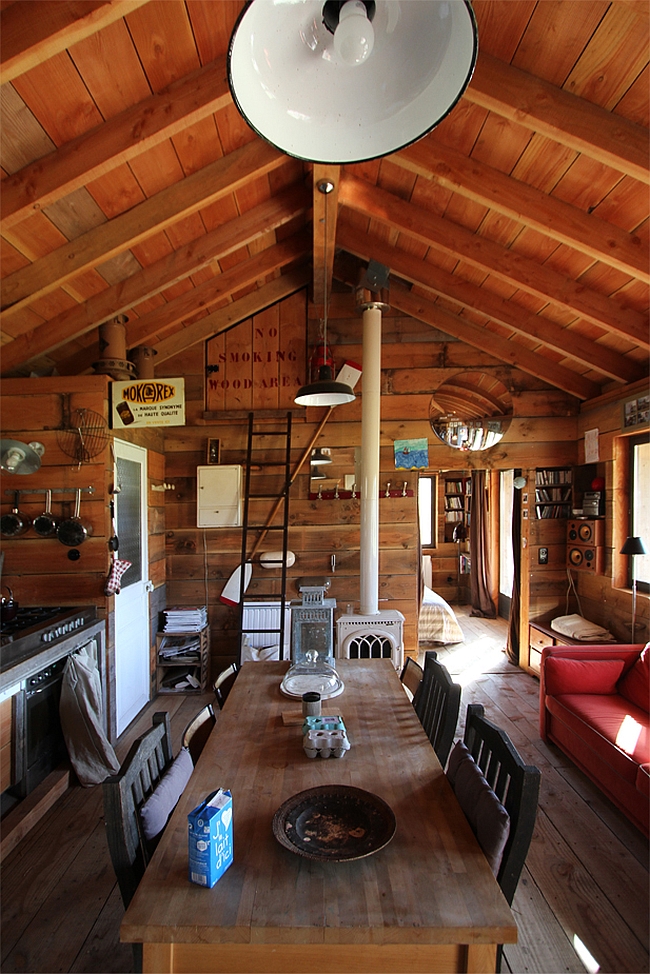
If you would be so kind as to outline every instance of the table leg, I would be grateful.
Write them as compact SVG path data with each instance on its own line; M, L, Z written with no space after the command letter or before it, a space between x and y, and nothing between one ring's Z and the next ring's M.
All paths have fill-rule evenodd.
M170 974L173 970L173 951L174 945L171 943L143 943L143 961L142 968L143 974Z
M475 944L467 946L467 958L466 971L470 974L493 974L496 970L496 959L497 947L493 944Z

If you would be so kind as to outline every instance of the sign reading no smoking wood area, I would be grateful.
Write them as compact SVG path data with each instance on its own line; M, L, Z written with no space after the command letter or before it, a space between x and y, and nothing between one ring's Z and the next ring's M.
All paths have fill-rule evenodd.
M156 426L172 426L185 425L185 411L184 378L170 378L166 379L147 379L111 382L112 408L112 428L117 429Z

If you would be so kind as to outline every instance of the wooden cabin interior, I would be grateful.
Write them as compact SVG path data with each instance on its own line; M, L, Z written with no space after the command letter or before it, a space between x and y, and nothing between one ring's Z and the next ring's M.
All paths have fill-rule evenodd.
M647 466L632 476L633 447L648 440L649 132L649 7L646 0L473 0L480 49L472 80L449 115L423 139L381 159L342 165L306 162L282 153L251 129L234 105L227 78L227 50L243 0L101 0L91 3L1 0L2 138L1 439L43 445L39 468L24 478L2 470L2 513L42 514L49 489L54 517L77 519L90 528L73 547L30 531L2 538L2 596L26 606L93 607L104 628L99 658L108 738L115 744L163 683L156 645L162 609L207 606L209 650L200 691L240 654L240 608L219 598L242 559L242 526L198 526L197 471L246 466L250 415L257 431L249 455L252 491L271 495L251 502L251 524L267 522L286 470L284 423L291 422L287 543L296 560L287 570L286 598L298 598L298 578L327 576L338 614L361 607L359 474L364 386L363 301L381 304L381 344L378 593L380 608L403 614L403 654L416 657L423 580L450 605L491 617L473 603L470 484L482 483L488 511L484 560L489 604L509 622L511 661L535 677L553 618L577 612L621 643L648 641L648 560L620 554L630 528L631 497L647 495ZM147 558L139 579L144 601L130 608L144 636L145 685L133 704L121 704L120 680L131 679L115 651L126 616L106 584L114 565L115 505L119 505L119 461L128 462L131 448L144 460ZM334 408L295 405L296 392L312 378L326 338L335 368L359 365L355 400ZM503 438L481 451L456 449L432 429L448 416L505 418ZM132 424L118 417L121 389L137 378L180 403L170 422L162 408ZM260 554L281 544L269 536L253 561L247 597L280 598L282 571L261 565ZM0 696L2 723L2 792L12 788L11 691ZM332 461L323 481L308 459L320 447ZM430 537L421 536L424 480L429 484ZM572 545L570 533L586 522L595 534ZM424 450L419 466L407 466L405 448ZM369 276L373 268L387 274L377 288ZM505 584L516 563L516 593Z

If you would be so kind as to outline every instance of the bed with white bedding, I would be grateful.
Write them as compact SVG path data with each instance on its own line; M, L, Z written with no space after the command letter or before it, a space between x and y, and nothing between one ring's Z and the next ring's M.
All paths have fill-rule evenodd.
M433 642L447 644L463 642L464 636L453 610L449 604L439 595L425 584L419 618L418 631L419 642Z

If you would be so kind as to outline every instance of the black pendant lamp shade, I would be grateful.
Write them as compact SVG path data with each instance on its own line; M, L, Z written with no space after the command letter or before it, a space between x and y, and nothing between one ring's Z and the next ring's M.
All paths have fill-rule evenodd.
M245 120L260 136L286 154L311 162L343 164L383 157L413 143L433 129L454 107L471 79L478 51L476 22L469 0L346 0L249 0L239 17L232 34L228 54L228 78L234 101Z
M310 461L310 463L317 466L330 464L333 462L331 456L324 452L321 448L313 449Z
M330 366L326 365L320 367L318 380L300 388L294 402L302 406L334 406L352 402L356 398L354 393L348 385L337 381L333 378Z
M628 536L619 552L625 555L641 555L647 553L644 543L640 537L632 536Z

